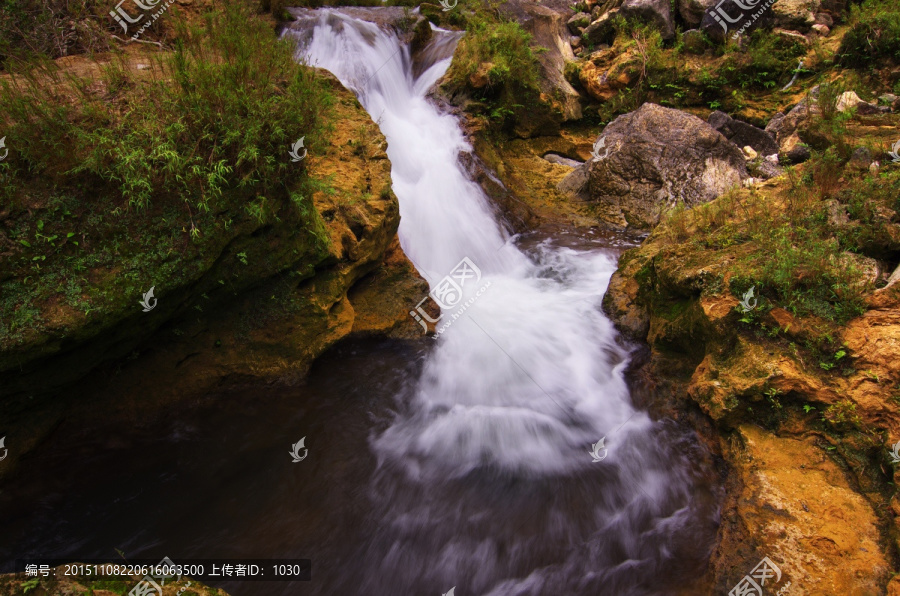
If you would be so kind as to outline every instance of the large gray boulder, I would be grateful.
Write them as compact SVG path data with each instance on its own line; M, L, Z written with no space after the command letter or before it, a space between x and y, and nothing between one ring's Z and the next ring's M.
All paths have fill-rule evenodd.
M600 219L619 226L650 230L657 225L663 212L681 203L692 206L710 201L733 187L739 186L748 175L744 156L738 148L703 120L684 112L648 103L635 111L618 117L606 127L595 145L597 156L574 170L559 183L558 190L573 198L594 204Z
M674 18L672 12L670 0L625 0L619 8L619 13L629 20L639 20L650 24L659 29L664 40L672 39L675 34Z
M769 156L779 153L779 148L774 135L745 122L734 119L722 111L715 111L708 117L708 123L715 129L740 148L749 146L762 156Z

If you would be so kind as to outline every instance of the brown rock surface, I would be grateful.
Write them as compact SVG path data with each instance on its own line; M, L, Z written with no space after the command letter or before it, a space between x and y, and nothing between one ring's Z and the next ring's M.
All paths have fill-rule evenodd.
M790 581L789 595L882 594L892 566L881 551L877 516L869 502L853 490L842 469L808 437L800 439L779 437L752 425L738 427L735 436L725 447L742 486L741 494L734 499L725 515L725 525L743 527L747 541L739 543L727 534L714 557L720 572L717 587L723 591L730 589L765 556L778 565L784 576L771 588L773 594Z

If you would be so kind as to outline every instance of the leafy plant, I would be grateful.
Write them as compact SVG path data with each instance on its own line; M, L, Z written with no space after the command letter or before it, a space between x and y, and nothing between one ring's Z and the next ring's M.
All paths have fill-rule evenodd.
M886 61L900 64L900 8L892 0L866 0L858 6L852 6L849 20L851 27L842 40L838 55L839 59L842 64L854 67L874 68Z
M477 10L467 19L465 36L460 41L446 75L448 88L463 90L489 105L487 112L491 118L502 123L527 106L534 107L539 100L538 79L538 62L531 44L531 35L516 22L500 19L486 10Z

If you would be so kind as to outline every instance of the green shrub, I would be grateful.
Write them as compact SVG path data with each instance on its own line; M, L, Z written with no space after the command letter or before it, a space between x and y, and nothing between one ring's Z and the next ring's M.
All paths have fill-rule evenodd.
M306 175L306 161L292 163L287 151L301 135L311 155L328 144L328 111L334 100L328 80L293 60L293 45L277 40L271 28L237 0L225 0L200 28L180 26L178 48L171 54L155 54L150 70L135 71L133 53L112 60L99 78L82 80L68 76L54 64L45 62L0 83L0 126L10 154L0 165L0 212L8 213L6 234L16 248L0 256L0 313L0 344L12 346L42 332L42 305L50 297L83 316L105 316L148 289L147 279L164 279L174 287L209 267L231 238L259 231L280 220L290 229L290 241L278 251L263 242L272 259L247 242L234 249L247 251L257 271L277 270L287 259L285 250L299 257L322 250L327 240L311 198L318 184Z
M851 27L843 39L838 53L840 62L846 66L870 68L880 66L886 61L900 64L900 8L894 0L865 0L861 5L852 7L850 19Z
M517 22L501 21L479 12L467 18L466 34L459 43L447 74L450 88L465 91L488 105L488 111L495 119L504 120L522 106L534 102L538 95L538 62L530 45L531 37Z
M306 146L322 143L325 132L322 116L332 101L324 82L311 70L294 62L292 46L286 41L277 41L267 25L252 17L244 3L228 0L220 12L208 14L203 27L188 27L179 21L176 51L170 56L156 58L153 71L161 74L150 80L133 78L116 60L103 71L108 97L96 96L89 81L68 80L48 64L3 84L0 110L12 122L7 128L7 144L16 150L12 176L25 185L29 176L43 176L65 186L78 181L98 189L116 188L131 207L146 208L153 201L187 201L193 208L204 211L225 193L243 202L286 198L304 178L304 168L285 159L288 146L299 136L307 136Z

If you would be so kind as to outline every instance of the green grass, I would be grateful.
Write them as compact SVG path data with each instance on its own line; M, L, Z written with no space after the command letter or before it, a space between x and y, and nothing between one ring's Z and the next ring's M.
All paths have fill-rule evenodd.
M286 154L291 142L304 135L310 155L328 144L328 113L334 99L327 81L293 60L293 46L282 40L242 2L227 0L199 26L190 27L173 19L180 32L174 53L155 56L151 76L138 76L124 58L114 58L97 81L71 78L50 63L35 60L0 89L0 116L10 155L0 166L0 211L10 214L5 223L15 249L0 259L5 276L0 281L0 342L10 346L42 331L47 305L62 308L66 317L96 317L128 306L154 283L176 288L215 266L229 242L245 234L280 224L291 231L291 237L278 248L240 245L226 253L248 253L254 274L277 271L288 253L321 250L327 240L310 198L318 184L307 176L304 162L292 163Z
M806 47L800 42L787 42L769 31L759 30L751 33L740 47L732 42L723 45L709 44L719 58L707 57L707 64L713 59L717 60L713 65L698 67L688 61L681 31L677 33L675 39L668 42L663 40L658 30L651 26L619 19L616 23L615 47L618 54L630 52L633 57L630 69L637 74L636 81L629 87L598 107L602 121L610 121L618 115L631 111L648 101L671 107L679 108L697 106L734 113L744 108L748 97L777 91L788 82L798 66L798 59L806 54Z
M900 64L900 7L894 0L866 0L857 6L852 6L849 19L851 29L843 39L838 53L840 62L844 65L859 68L881 68L886 63Z
M449 88L464 91L486 106L485 114L492 120L501 124L507 124L516 114L538 103L538 64L535 54L530 45L532 37L517 23L500 19L485 10L478 10L466 17L466 34L459 43L447 74ZM473 79L486 76L486 84L482 86L473 84Z

